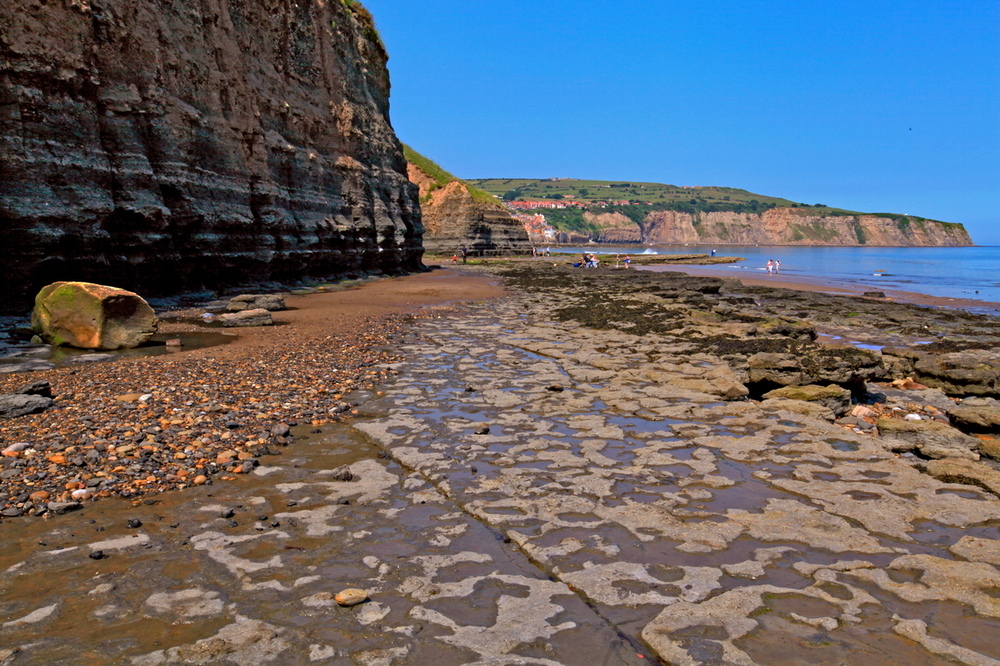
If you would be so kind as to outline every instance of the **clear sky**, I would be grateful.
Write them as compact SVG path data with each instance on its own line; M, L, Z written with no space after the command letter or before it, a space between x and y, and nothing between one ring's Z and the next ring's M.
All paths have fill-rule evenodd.
M514 0L487 2L448 0L363 0L373 14L390 54L392 121L401 139L460 177L566 177L740 187L763 194L869 212L907 213L966 225L977 244L1000 245L1000 2L996 0L706 0L682 3L671 0Z

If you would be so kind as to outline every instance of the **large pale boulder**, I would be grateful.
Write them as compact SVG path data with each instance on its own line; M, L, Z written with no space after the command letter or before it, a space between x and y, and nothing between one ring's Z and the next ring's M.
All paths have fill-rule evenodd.
M158 319L151 307L137 294L123 289L83 282L57 282L43 288L36 297L32 318L32 328L45 342L57 346L69 346L87 349L111 350L136 347L148 341L157 331Z

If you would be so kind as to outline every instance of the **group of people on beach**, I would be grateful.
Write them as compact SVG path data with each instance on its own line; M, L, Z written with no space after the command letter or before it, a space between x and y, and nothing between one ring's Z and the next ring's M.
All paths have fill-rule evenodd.
M780 260L769 259L766 265L766 270L768 274L780 274Z
M599 260L596 254L584 253L582 256L582 262L573 264L577 267L598 268L599 266ZM616 254L616 260L615 267L618 268L624 263L624 268L629 268L631 263L630 255L625 255L623 259L622 254Z

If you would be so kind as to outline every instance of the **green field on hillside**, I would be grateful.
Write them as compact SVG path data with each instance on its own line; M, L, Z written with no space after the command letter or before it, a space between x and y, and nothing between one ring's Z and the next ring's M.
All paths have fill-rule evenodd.
M673 209L688 212L700 211L704 212L717 211L757 212L776 207L795 207L815 209L810 213L823 214L854 214L854 212L835 208L819 203L812 204L752 193L743 189L727 187L683 187L659 183L566 179L514 179L472 179L469 183L506 201L527 200L566 200L592 203L597 202L624 201L642 204L663 204L665 209Z

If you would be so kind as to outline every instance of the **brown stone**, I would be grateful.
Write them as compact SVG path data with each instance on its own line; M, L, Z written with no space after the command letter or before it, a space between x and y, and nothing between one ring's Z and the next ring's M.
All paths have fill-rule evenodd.
M366 591L356 588L348 588L338 593L334 596L334 600L341 606L353 606L361 603L369 599Z
M137 294L123 289L84 282L56 282L43 288L36 297L32 318L32 329L48 344L81 348L110 350L136 347L148 341L157 331L158 319L150 306Z

